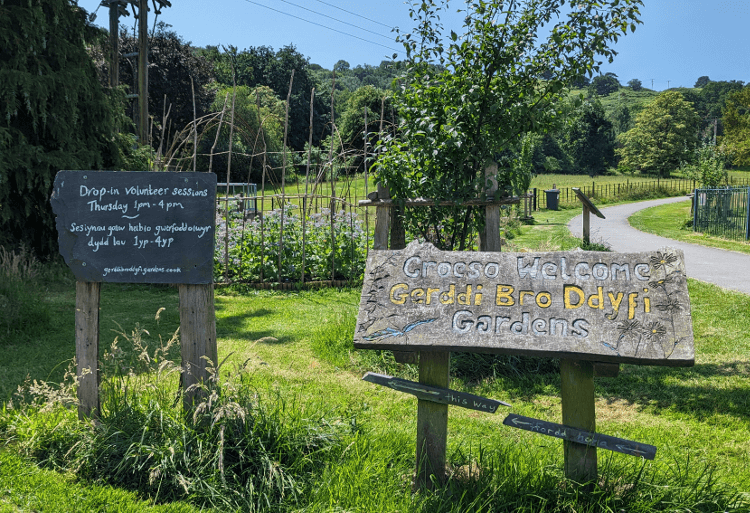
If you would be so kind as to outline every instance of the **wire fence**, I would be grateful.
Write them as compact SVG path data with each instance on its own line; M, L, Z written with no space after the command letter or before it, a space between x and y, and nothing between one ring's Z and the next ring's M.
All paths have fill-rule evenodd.
M750 186L748 187L735 187L719 189L696 189L694 198L693 223L694 231L733 240L750 240Z

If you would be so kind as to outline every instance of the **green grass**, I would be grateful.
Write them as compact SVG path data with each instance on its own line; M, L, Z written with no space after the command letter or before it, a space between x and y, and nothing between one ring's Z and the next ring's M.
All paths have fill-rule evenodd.
M649 208L638 212L629 218L629 222L634 228L684 242L693 243L722 249L750 254L750 243L742 241L736 241L719 238L693 231L691 226L687 226L688 221L692 221L691 208L691 201L687 201Z
M687 369L623 365L619 377L596 379L597 431L658 446L657 459L647 463L628 456L600 451L600 485L584 496L564 480L562 441L502 426L503 412L492 415L451 407L449 419L449 486L436 492L412 493L417 403L413 397L361 381L364 371L386 372L415 379L416 366L396 363L389 351L354 350L350 343L361 291L353 289L288 292L254 291L238 286L216 289L218 351L227 384L238 378L237 393L226 387L220 397L249 404L260 418L271 419L255 432L279 433L273 440L302 440L314 433L333 436L325 453L297 464L271 456L264 468L282 468L301 490L257 511L398 511L402 512L527 511L750 511L750 456L750 297L691 280L689 284L695 335L696 365ZM30 408L0 412L0 511L98 511L104 496L118 510L189 511L197 505L214 504L207 489L183 497L188 501L154 505L149 500L168 497L168 481L158 488L148 482L149 469L179 473L180 440L191 436L173 403L178 385L175 376L156 383L152 374L139 373L124 392L112 377L104 380L110 399L131 395L116 431L92 430L77 423L74 410L54 409L46 413ZM511 412L560 423L559 373L554 360L514 358L479 360L455 356L450 387L512 403ZM60 272L44 289L52 320L42 333L0 342L4 357L0 364L4 401L26 378L59 382L74 352L73 333L74 293L70 276ZM105 284L102 289L101 322L102 353L116 336L125 355L138 356L140 344L128 336L137 324L153 348L169 338L179 323L177 289L165 286ZM582 244L567 233L566 223L580 211L576 209L535 213L535 224L522 226L510 243L511 249L569 250ZM215 455L218 441L235 440L215 428L189 443ZM109 468L136 464L144 466L139 479L108 476ZM44 462L44 471L19 452ZM178 363L180 355L168 351L166 356ZM305 454L287 447L280 454Z

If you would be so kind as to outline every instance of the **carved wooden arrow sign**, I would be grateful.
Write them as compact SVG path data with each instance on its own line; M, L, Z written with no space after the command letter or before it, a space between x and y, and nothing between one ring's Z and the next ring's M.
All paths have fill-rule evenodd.
M420 399L438 403L452 405L475 410L495 413L499 405L512 406L507 403L445 388L430 386L390 376L368 372L362 379L366 381L388 387L398 391L414 395Z
M651 460L655 458L657 447L623 439L573 428L567 426L513 414L509 414L503 421L505 425L543 434L590 446L614 451Z

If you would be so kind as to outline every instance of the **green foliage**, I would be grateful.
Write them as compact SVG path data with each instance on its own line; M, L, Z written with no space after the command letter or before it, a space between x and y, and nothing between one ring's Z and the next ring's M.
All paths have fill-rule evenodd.
M727 183L728 179L728 175L725 165L728 159L721 149L710 143L705 143L701 146L696 148L694 157L690 163L683 163L680 170L687 178L698 181L703 187L712 188L716 188Z
M640 91L642 88L642 84L641 80L637 79L632 79L626 84L634 91Z
M311 92L316 85L310 67L309 60L296 50L293 45L288 45L277 51L267 46L253 47L240 51L231 46L221 53L217 47L209 46L203 53L214 63L217 81L224 85L233 85L233 73L236 73L236 84L254 88L258 86L268 86L277 97L285 101L291 84L291 94L289 106L289 127L287 144L296 151L302 150L309 139L310 111ZM330 121L330 110L325 103L328 99L316 93L313 103L313 144L318 144L324 135L326 123Z
M218 89L215 100L211 107L212 111L218 113L225 109L220 133L217 140L217 132L219 128L220 114L206 127L199 140L199 148L198 167L204 169L211 169L217 174L219 183L226 182L230 131L233 131L231 181L261 184L263 179L264 151L266 155L266 183L280 183L284 152L283 138L286 106L284 101L280 100L268 86L258 86L252 89L246 86L237 86L235 91L231 86L223 86ZM287 163L289 172L294 161L287 147ZM232 104L234 100L234 131L230 127L232 120ZM214 155L211 160L212 147Z
M339 451L340 438L349 426L333 427L314 413L309 418L299 408L288 406L279 395L265 401L251 383L251 376L242 365L231 370L232 378L220 378L218 368L212 368L209 382L198 387L199 400L193 412L183 412L179 395L178 366L171 361L170 354L179 344L176 334L166 343L147 340L148 331L137 325L131 333L121 332L103 356L106 372L102 378L101 412L98 424L78 422L75 409L75 375L70 368L64 383L57 385L35 381L26 383L17 396L15 408L0 412L2 422L1 437L16 439L18 449L40 461L43 466L75 472L77 476L135 491L158 502L185 500L206 507L216 507L226 510L263 511L297 503L309 493L310 477L321 462L331 457L330 451ZM124 352L119 346L121 338L133 348Z
M50 307L43 295L40 281L42 266L35 256L22 247L16 251L10 251L0 245L0 342L12 339L23 339L37 334L48 326L51 320Z
M57 250L57 237L53 215L49 201L56 172L62 169L109 169L118 166L118 150L113 138L114 126L111 104L100 87L94 65L85 48L84 43L98 35L86 25L86 13L70 0L6 0L0 9L0 102L3 106L0 125L0 239L13 243L23 242L39 254L54 254Z
M334 213L332 231L330 209L323 209L322 213L309 215L306 220L305 257L305 280L361 280L364 270L366 250L365 244L366 238L361 222L355 213L348 214L343 210ZM264 213L263 218L258 217L245 221L240 213L230 213L229 228L228 257L230 262L229 278L233 281L255 282L260 281L278 281L281 232L281 209ZM284 208L284 216L281 281L302 281L303 238L301 213L296 205L287 204ZM215 273L217 281L223 280L225 247L224 243L227 226L226 220L222 217L217 222L215 261ZM335 275L331 277L332 263L335 264Z
M368 151L371 155L380 139L379 135L381 111L389 112L392 107L390 96L390 92L367 85L359 88L350 95L344 106L342 115L337 123L341 142L345 153L355 155L352 165L351 172L365 172L362 168L365 145L364 132L368 134L367 144ZM367 125L365 125L365 109L366 113Z
M727 95L725 106L723 110L723 121L725 132L725 136L722 140L722 146L726 147L726 151L732 156L734 164L739 166L750 165L750 85Z
M742 81L733 80L729 81L708 81L700 90L683 90L682 92L685 99L693 104L694 108L701 119L699 128L702 138L713 137L715 131L718 136L722 136L724 132L722 120L722 111L725 105L728 95L733 92L741 90L743 85Z
M619 90L620 84L617 78L614 74L608 73L608 74L595 76L588 87L589 93L590 95L607 96Z
M572 114L570 122L564 131L563 140L563 146L570 160L573 174L587 174L592 177L606 172L607 168L614 163L614 148L615 138L612 123L606 119L601 103L595 102L585 102Z
M487 185L484 174L489 161L500 161L497 178L500 196L521 192L524 170L513 165L511 155L519 150L523 134L542 133L560 123L560 101L566 86L583 75L598 71L597 59L602 56L611 62L615 53L608 45L637 24L641 1L579 2L568 15L561 14L562 0L541 3L513 0L509 3L477 1L469 2L466 9L463 36L452 31L444 36L440 16L448 4L438 0L411 3L410 15L417 25L412 33L398 35L407 52L408 74L395 100L401 122L399 134L382 146L378 162L378 179L390 189L392 197L399 199L420 197L461 201L483 196ZM429 240L442 249L467 249L483 226L485 209L467 208L431 208L406 211L405 218L406 229Z
M711 82L708 76L702 76L697 79L697 80L693 87L696 88L700 88L704 87L710 82Z
M667 91L660 95L636 116L634 127L620 136L621 147L616 150L621 159L620 164L646 173L667 176L684 161L690 161L697 142L697 131L699 118L692 106L678 91Z
M171 127L178 132L191 123L194 119L193 98L195 99L196 116L200 117L208 113L216 92L213 65L206 57L197 52L193 46L163 23L158 23L154 33L149 36L148 110L154 121L151 144L157 149L161 141L161 130ZM125 58L124 55L138 51L138 37L122 29L119 36L119 56L120 84L130 86L132 92L137 92L136 72L137 68L137 58ZM169 116L166 127L162 127L164 114L169 110ZM132 108L137 111L137 101L132 101Z

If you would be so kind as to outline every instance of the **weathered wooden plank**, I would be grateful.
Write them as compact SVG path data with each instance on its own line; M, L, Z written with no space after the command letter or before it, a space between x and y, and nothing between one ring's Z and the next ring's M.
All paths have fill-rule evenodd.
M563 424L572 428L588 431L594 433L596 429L593 362L562 359L560 363L561 381L562 415ZM567 477L579 482L589 482L595 479L597 475L597 460L596 447L580 443L576 441L566 440L564 444L564 470Z
M208 369L209 365L216 367L218 363L214 301L214 289L212 285L179 285L179 292L180 332L182 365L183 403L185 410L191 410L196 402L201 396L199 390L190 387L202 383L206 383L209 377Z
M417 442L416 451L417 473L415 480L415 488L433 488L434 484L442 486L446 481L445 467L447 442L448 405L426 400L419 400L417 418ZM419 374L419 384L443 388L448 388L449 380L450 352L440 352L424 351L420 353Z
M368 257L354 342L355 347L404 351L470 351L579 359L607 363L628 363L652 365L689 366L694 364L693 332L683 253L667 247L658 251L629 254L587 251L536 253L444 252L427 243L412 242L405 250L371 251Z
M92 282L76 281L75 335L78 387L78 415L81 420L98 417L100 405L99 400L99 373L98 366L100 283Z
M457 406L469 409L491 413L496 413L498 406L512 406L502 401L490 399L472 394L441 387L437 387L380 374L369 372L361 379L366 381L388 387L394 390L414 395L421 400L431 401L437 403Z
M510 413L503 421L505 425L562 439L575 442L583 445L605 449L650 460L654 458L658 447L598 433L577 429L565 425L545 421Z

